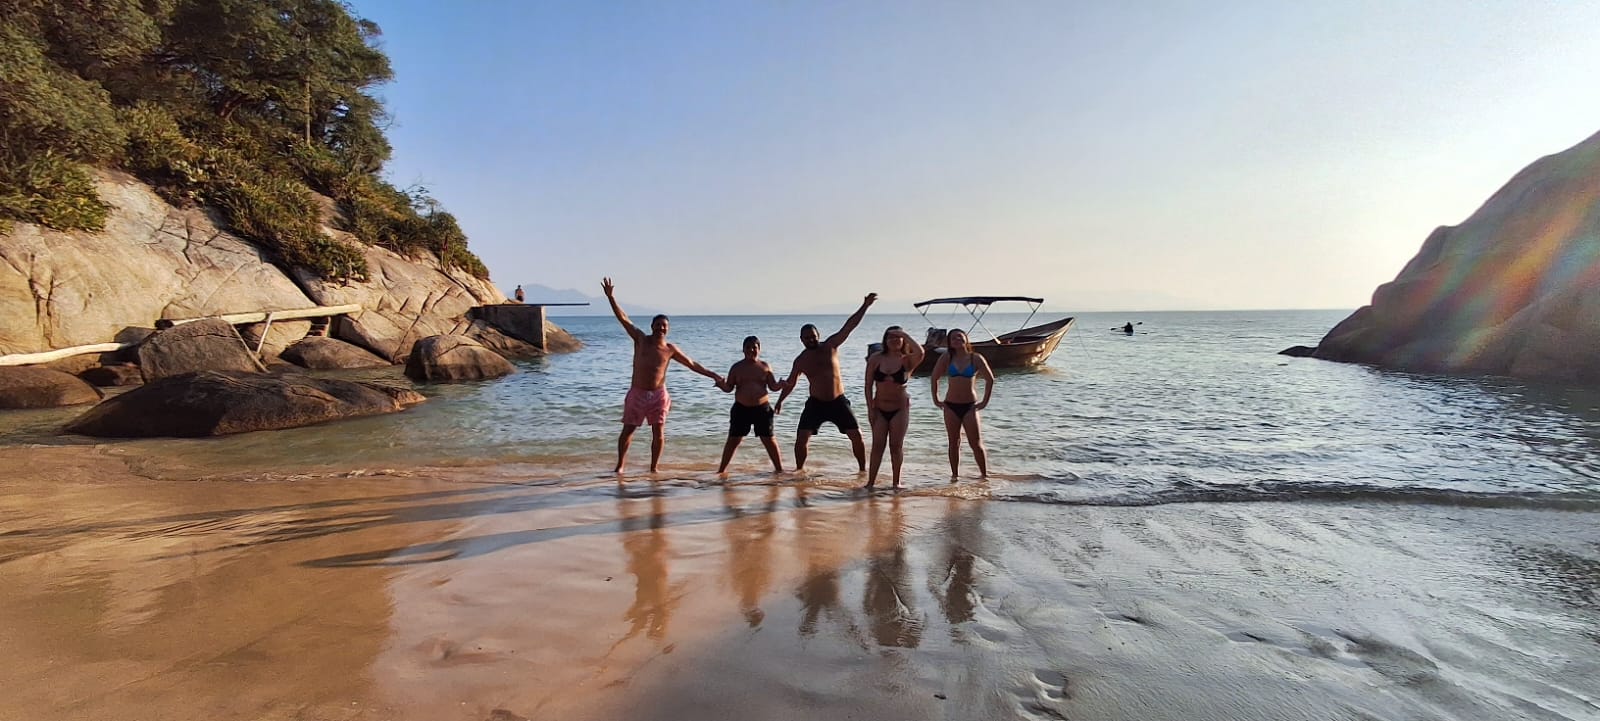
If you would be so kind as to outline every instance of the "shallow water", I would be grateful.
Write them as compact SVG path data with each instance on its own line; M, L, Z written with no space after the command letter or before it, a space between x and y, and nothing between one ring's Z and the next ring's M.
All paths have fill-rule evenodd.
M1226 312L1084 314L1045 368L1002 373L983 420L995 483L985 492L996 498L1056 503L1128 505L1196 501L1368 499L1600 509L1600 391L1495 379L1426 376L1275 355L1285 346L1314 343L1345 311ZM522 363L516 375L493 382L422 386L431 401L406 413L323 426L216 439L116 442L148 475L177 478L244 475L260 477L336 469L528 462L575 471L610 469L628 370L628 340L610 317L558 319L588 346L581 352ZM781 376L799 350L798 327L812 321L831 333L843 317L674 317L670 336L691 356L721 373L738 358L742 337L755 333ZM668 377L674 399L664 470L669 475L708 478L719 456L731 397L715 390L707 380L676 365ZM949 480L942 422L931 406L925 380L915 380L905 483L916 488ZM892 323L919 331L927 324L919 317L872 313L840 354L846 383L859 412L865 346ZM0 443L88 443L54 433L77 409L0 415ZM810 471L828 479L855 479L848 442L828 426L812 442ZM748 438L732 466L736 477L759 477L767 465L758 443ZM776 432L789 465L800 397L777 419ZM646 464L649 438L641 432L629 460L636 471ZM1023 317L990 315L984 323L998 332L1020 325ZM1138 321L1134 336L1111 330ZM976 470L963 447L963 472ZM392 368L369 374L398 378Z

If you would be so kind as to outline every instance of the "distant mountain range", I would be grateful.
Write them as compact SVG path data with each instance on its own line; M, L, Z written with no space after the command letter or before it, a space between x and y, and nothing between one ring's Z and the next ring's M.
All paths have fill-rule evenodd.
M607 300L602 296L590 296L574 289L556 289L538 284L523 284L523 288L527 303L579 303L588 302L589 306L550 307L547 312L549 317L610 315L611 311ZM623 310L631 316L646 316L640 325L648 325L648 317L663 312L654 308L625 302L621 303ZM512 292L506 294L511 297Z

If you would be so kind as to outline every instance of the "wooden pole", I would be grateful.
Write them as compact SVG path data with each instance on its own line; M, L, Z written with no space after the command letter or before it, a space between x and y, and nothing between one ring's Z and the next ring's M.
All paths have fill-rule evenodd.
M92 353L104 353L117 351L132 347L134 343L120 343L112 342L71 347L36 353L14 354L0 356L0 366L18 366L45 363L73 356Z
M157 327L163 329L210 318L218 318L234 325L262 322L270 316L276 321L355 314L360 313L364 307L358 304L318 307L313 308L232 314L183 319L165 319L156 321Z

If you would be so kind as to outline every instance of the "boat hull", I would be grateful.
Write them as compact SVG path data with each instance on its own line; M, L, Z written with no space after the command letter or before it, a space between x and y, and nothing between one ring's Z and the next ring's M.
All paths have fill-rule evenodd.
M973 350L985 358L992 369L1023 368L1036 367L1044 364L1060 344L1076 320L1072 316L1051 322L1000 335L997 340L973 342ZM936 363L943 359L946 349L942 347L927 348L927 355L916 370L916 374L930 374Z

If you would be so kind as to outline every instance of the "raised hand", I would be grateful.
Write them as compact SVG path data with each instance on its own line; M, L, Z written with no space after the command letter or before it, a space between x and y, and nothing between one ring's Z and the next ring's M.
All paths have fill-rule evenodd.
M602 283L602 288L606 297L608 298L612 298L615 290L615 285L609 277L604 277Z
M877 294L874 292L866 295L864 299L864 305L869 306L875 302L877 298Z

